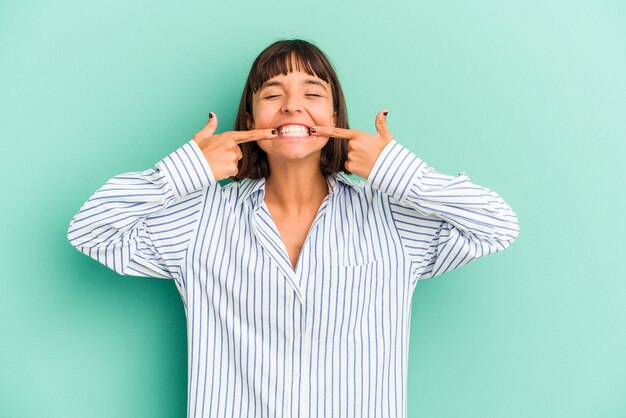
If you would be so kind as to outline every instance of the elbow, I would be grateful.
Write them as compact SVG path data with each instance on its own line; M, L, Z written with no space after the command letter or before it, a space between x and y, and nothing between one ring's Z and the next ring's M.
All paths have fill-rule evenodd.
M73 224L73 219L71 220L69 224L66 233L66 237L68 241L72 246L76 248L76 244L72 234Z
M89 234L89 232L86 233L84 228L78 227L77 228L74 217L70 222L67 229L66 234L66 238L71 245L79 251L84 253L84 248L86 243L86 239Z
M516 241L519 235L519 221L518 217L514 211L510 207L506 214L506 218L503 218L504 224L503 222L502 229L499 234L499 240L504 247L506 248Z
M504 249L508 248L512 244L518 239L519 235L519 223L516 215L514 221L511 222L511 226L507 229L506 233L502 234L499 239L500 243Z
M509 244L509 245L513 243L518 238L519 234L519 228L520 230L519 223L519 219L517 215L511 209L511 221L512 225L511 238Z

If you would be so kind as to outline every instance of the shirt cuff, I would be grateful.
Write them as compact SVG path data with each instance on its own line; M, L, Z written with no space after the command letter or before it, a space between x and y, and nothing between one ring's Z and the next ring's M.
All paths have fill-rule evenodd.
M215 178L209 165L204 155L194 140L192 139L160 161L155 164L158 170L163 173L175 196L178 198L211 185L216 182Z
M383 149L377 159L366 181L374 188L401 201L404 200L412 185L420 181L425 172L432 169L420 158L395 140L391 140Z

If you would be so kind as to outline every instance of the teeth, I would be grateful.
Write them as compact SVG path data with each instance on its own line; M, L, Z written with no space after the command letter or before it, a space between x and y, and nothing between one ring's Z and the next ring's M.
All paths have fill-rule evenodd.
M305 136L305 137L309 135L309 131L308 128L297 125L292 126L282 127L279 131L280 134L284 136L288 135L293 136Z

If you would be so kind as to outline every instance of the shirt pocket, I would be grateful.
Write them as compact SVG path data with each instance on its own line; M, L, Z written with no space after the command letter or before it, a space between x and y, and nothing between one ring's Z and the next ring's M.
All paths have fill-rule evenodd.
M370 343L382 340L382 331L383 315L380 295L382 282L379 272L381 262L377 260L372 260L364 263L344 265L323 264L318 267L318 273L315 278L315 289L313 314L314 318L312 336L314 341L320 344L330 345L362 343Z

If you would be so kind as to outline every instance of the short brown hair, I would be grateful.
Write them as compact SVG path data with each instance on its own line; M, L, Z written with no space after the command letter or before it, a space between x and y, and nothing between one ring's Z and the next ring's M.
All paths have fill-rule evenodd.
M307 41L299 39L280 40L273 43L260 53L253 63L244 87L238 111L234 125L234 130L247 130L246 115L252 116L252 95L257 92L267 80L281 74L286 75L292 71L292 56L297 68L304 67L304 71L329 83L332 89L333 103L333 111L337 112L336 119L336 127L349 129L346 105L342 89L334 69L326 55L315 45ZM269 177L270 171L267 155L259 146L256 141L252 141L239 144L243 154L242 158L238 163L238 171L236 175L231 177L235 182L244 178L254 178ZM351 174L344 166L347 159L347 140L331 137L321 151L321 157L320 168L323 175L331 175L342 171Z

